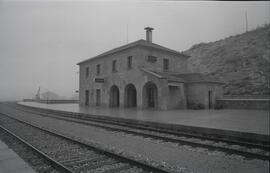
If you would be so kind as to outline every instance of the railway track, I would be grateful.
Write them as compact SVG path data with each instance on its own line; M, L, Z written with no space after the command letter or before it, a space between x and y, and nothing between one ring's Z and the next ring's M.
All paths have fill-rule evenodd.
M150 172L165 173L170 172L162 168L158 168L145 163L141 162L110 152L95 147L88 144L83 143L70 137L62 135L44 128L38 127L27 122L17 119L10 117L6 114L0 113L0 128L24 144L32 150L37 153L45 159L58 171L55 172L80 173L89 172L98 173L111 173L115 172L122 173L145 173Z
M240 141L233 141L217 138L206 136L200 136L192 134L175 132L167 129L156 129L152 127L140 126L141 125L128 124L125 122L121 122L110 120L90 116L81 116L78 114L71 113L59 111L42 109L22 106L17 106L11 105L12 107L25 112L29 113L38 114L44 116L55 118L62 120L74 122L84 124L101 128L109 130L118 131L140 136L153 138L169 142L177 143L179 145L188 145L194 147L198 147L205 148L209 150L221 151L227 154L236 154L242 156L246 158L252 158L264 160L269 160L269 153L270 148L269 144L263 144L251 143Z
M14 134L2 126L0 124L0 140L7 144L19 157L20 157L26 162L37 172L55 173L59 173L62 171L58 171L57 168L53 167L53 165L45 158L39 153L34 150L30 146L26 144Z

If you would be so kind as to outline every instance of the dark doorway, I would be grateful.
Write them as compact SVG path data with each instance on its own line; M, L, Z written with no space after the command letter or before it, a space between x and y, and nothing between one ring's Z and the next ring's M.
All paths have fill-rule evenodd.
M120 96L119 92L119 88L118 87L114 85L114 86L111 87L110 92L110 107L119 107L119 94Z
M156 105L155 100L155 88L153 87L149 87L148 89L147 87L147 91L148 95L147 93L148 97L147 95L148 99L148 107L155 107L155 103Z
M157 87L154 83L150 82L146 83L143 89L143 101L144 107L153 108L157 108L158 106L158 91Z
M132 84L128 84L125 89L125 107L131 108L132 107L137 107L137 94L135 86Z
M212 91L208 91L208 108L211 109L213 108L212 93Z
M86 90L85 93L85 105L87 105L88 107L89 103L89 90Z
M96 106L100 106L101 100L101 90L100 89L96 89Z

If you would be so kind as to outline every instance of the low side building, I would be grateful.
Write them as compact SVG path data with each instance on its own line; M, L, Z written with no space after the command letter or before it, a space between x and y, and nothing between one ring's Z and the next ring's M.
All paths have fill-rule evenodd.
M92 106L121 107L153 108L165 110L170 109L184 109L192 105L200 104L206 108L212 108L215 104L215 100L221 98L223 94L222 87L222 83L215 80L209 79L198 73L187 73L187 62L188 56L174 50L152 43L152 32L153 28L146 27L146 40L139 40L125 45L78 63L80 68L79 95L79 101L80 105Z

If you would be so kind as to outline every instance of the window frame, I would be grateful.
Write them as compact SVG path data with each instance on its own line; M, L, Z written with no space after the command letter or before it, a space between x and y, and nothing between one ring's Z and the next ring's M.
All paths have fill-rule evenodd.
M165 71L169 71L169 59L168 58L164 58L163 61L163 70Z
M88 78L89 76L89 67L86 67L85 72L85 77Z
M100 64L96 64L96 75L100 75L101 72L100 67L101 65Z
M132 56L128 56L127 59L127 69L132 69L132 61L133 57Z
M153 63L157 62L158 58L155 56L150 55L148 56L147 57L147 62L152 63Z
M117 60L112 60L112 70L113 74L115 72L117 72L117 70L116 66Z

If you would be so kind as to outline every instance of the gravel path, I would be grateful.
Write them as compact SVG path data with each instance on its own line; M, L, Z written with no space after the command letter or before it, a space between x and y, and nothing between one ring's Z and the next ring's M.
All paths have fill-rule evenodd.
M229 156L219 152L209 152L204 149L194 148L187 146L179 146L175 144L140 137L122 133L120 132L111 132L98 128L64 121L50 118L42 117L38 115L27 114L23 112L18 112L14 114L15 111L0 105L0 112L6 112L15 115L20 118L33 122L36 124L53 129L62 133L66 133L94 142L96 142L105 147L112 148L120 152L126 153L129 155L135 155L144 159L150 159L167 165L176 166L188 172L218 172L223 173L227 172L248 173L265 173L269 172L269 162L257 160L248 160L238 156Z

